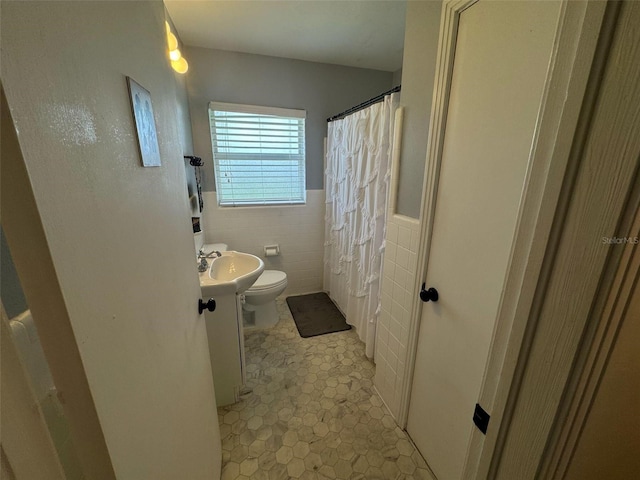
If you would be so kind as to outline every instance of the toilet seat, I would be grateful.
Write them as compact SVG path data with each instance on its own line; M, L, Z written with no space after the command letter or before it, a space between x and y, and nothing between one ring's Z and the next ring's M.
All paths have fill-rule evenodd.
M249 289L245 291L245 295L264 293L265 290L275 289L287 284L287 277L285 272L273 270L264 270L263 272L253 285Z

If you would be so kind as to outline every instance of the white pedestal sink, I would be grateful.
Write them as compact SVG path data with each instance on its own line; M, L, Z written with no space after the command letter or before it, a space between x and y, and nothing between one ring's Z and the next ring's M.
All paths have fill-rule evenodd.
M224 251L221 256L209 259L210 265L208 270L200 274L200 282L202 297L205 303L211 297L216 301L216 309L212 312L204 310L217 407L238 402L240 389L245 382L243 330L242 321L242 308L239 295L250 287L264 271L264 262L254 255L232 251Z
M209 280L215 288L221 288L228 292L228 287L234 288L235 293L242 293L252 286L264 270L264 263L259 257L249 254L233 251L226 251L221 253L221 256L212 258L208 274Z

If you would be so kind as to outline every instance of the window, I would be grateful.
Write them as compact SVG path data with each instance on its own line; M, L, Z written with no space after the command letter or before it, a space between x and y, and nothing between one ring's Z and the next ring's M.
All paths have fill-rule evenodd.
M305 111L267 107L211 102L209 106L209 113L218 204L222 206L295 204L305 203Z

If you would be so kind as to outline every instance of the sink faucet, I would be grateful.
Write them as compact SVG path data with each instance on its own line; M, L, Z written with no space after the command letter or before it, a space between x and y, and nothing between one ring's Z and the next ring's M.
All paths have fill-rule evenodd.
M201 249L198 253L198 258L201 259L220 257L223 255L220 251L213 251L207 254Z
M221 257L222 255L220 251L213 251L207 254L206 255L201 248L198 253L198 261L199 259L198 270L200 272L205 272L209 266L207 260L208 258L212 258Z
M198 266L198 271L200 272L204 272L206 271L208 267L208 263L206 259L207 258L201 258L199 263Z

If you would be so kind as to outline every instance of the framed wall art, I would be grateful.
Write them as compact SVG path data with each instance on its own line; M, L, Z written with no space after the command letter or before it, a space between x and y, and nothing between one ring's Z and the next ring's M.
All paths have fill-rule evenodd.
M150 93L133 79L127 76L127 82L136 129L139 149L143 167L156 167L161 165L159 147Z

